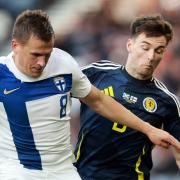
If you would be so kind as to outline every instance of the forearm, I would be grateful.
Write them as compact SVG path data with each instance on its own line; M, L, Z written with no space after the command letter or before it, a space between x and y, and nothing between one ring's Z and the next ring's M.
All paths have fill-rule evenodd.
M124 124L129 127L137 130L142 132L143 133L147 134L153 127L150 124L143 121L127 109L124 106L117 102L113 99L108 96L105 97L107 98L103 98L103 103L96 109L95 109L97 112L98 113L110 120L114 122L117 122L124 125Z
M122 105L110 97L105 95L96 88L93 85L91 91L86 97L79 99L93 109L95 111L101 115L114 122L116 122L127 126L142 132L142 133L146 134L153 143L161 146L167 148L170 146L168 145L173 145L176 149L180 151L180 143L173 137L166 132L160 129L156 128L145 122L132 113L128 110Z
M142 132L146 134L153 128L151 125L143 121L128 110L122 105L110 97L105 95L99 91L94 87L91 88L93 88L92 91L93 93L88 96L84 99L81 100L85 103L95 111L108 119L114 122L117 122L124 125L124 124L132 128ZM94 96L95 98L92 97Z

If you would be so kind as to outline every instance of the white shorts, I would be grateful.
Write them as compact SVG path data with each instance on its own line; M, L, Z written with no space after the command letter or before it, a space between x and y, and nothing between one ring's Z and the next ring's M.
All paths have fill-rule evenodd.
M0 163L0 180L81 180L81 179L75 167L71 168L70 170L66 170L66 172L51 171L39 170L34 170L23 168L24 167L20 164L18 164L8 160Z

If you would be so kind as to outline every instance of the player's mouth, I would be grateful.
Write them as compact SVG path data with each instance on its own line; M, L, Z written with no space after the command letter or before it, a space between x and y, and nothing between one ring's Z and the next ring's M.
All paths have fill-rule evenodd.
M153 69L153 66L151 65L144 65L144 68L147 69Z
M31 71L31 76L36 77L40 76L42 73L44 69L45 68L32 68Z
M42 73L42 72L44 69L44 67L40 68L39 66L39 68L33 67L32 70L32 72L37 73Z

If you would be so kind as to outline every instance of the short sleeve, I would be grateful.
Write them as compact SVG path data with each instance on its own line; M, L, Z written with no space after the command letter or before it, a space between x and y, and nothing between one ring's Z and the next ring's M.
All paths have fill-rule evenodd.
M91 89L91 84L87 77L81 70L79 66L75 61L73 64L73 72L72 77L73 75L72 80L73 80L72 84L72 88L71 92L73 97L82 98L86 96L90 93Z

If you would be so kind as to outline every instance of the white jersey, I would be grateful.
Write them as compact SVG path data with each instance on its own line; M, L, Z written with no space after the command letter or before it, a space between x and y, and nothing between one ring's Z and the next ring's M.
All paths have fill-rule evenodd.
M37 78L28 77L20 72L15 65L12 57L13 53L11 53L6 57L1 57L0 60L0 162L8 159L16 162L29 169L42 170L59 170L65 171L70 167L72 167L72 159L73 155L70 143L70 125L71 95L79 98L84 97L91 91L91 85L88 79L80 70L77 64L69 54L59 49L54 48L49 60L41 76Z

